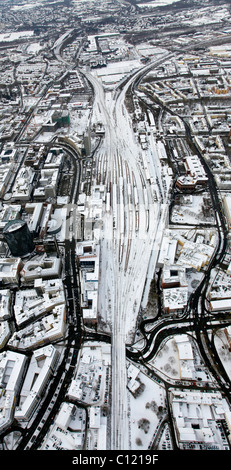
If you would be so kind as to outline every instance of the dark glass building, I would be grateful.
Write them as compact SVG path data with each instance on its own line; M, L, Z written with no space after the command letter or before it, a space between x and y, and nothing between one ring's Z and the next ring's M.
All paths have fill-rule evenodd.
M6 224L3 230L3 234L9 248L12 256L17 257L22 257L30 253L34 250L34 246L32 234L31 234L25 221L16 219L16 220L11 221Z

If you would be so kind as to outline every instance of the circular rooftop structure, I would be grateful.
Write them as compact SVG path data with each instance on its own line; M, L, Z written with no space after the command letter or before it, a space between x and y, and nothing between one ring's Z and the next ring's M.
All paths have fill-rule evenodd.
M8 222L5 226L3 230L3 234L12 255L16 257L22 257L32 252L34 249L33 237L29 230L26 222L20 219L16 219Z

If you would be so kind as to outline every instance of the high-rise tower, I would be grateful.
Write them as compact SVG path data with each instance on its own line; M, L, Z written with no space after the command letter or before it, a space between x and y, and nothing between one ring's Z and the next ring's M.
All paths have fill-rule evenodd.
M32 234L31 234L25 221L18 219L16 219L11 221L6 224L3 230L3 234L9 248L11 252L12 256L18 257L22 257L30 253L34 250L34 246Z

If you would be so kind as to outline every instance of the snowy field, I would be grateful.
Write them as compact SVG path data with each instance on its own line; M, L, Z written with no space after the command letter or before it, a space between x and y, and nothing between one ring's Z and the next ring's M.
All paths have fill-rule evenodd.
M183 197L180 204L175 204L172 211L171 217L172 223L190 224L195 225L203 223L214 224L214 218L213 214L211 214L209 210L205 211L205 194L201 195L191 195L187 197Z
M225 369L230 379L231 379L231 351L229 350L230 346L227 340L227 338L225 334L224 329L218 329L214 337L215 345L220 358Z
M181 0L167 0L157 1L156 0L146 3L138 3L138 6L142 8L151 8L164 6L169 5L177 2Z
M26 37L33 36L34 32L32 31L22 31L20 32L4 33L0 34L0 42L11 42L21 38L22 37Z
M33 43L27 48L27 52L28 54L32 53L33 54L37 54L42 48L43 47L39 44L41 43L36 42L34 43Z
M129 430L131 442L131 448L134 450L146 450L152 443L153 439L161 421L165 416L165 389L142 372L139 372L137 378L140 384L140 390L136 399L130 391L128 399L130 410L131 417Z
M31 1L33 2L29 3L21 5L15 5L11 7L11 10L21 10L37 8L41 6L48 1L46 0L42 0L37 2ZM62 2L62 0L57 0L55 1L51 2L50 0L49 5L56 4Z

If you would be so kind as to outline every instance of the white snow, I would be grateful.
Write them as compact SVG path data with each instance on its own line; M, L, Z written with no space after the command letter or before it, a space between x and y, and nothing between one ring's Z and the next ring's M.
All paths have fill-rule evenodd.
M4 33L0 34L0 42L11 42L16 40L22 37L28 37L33 36L34 32L32 31L20 31L22 32L18 32Z

